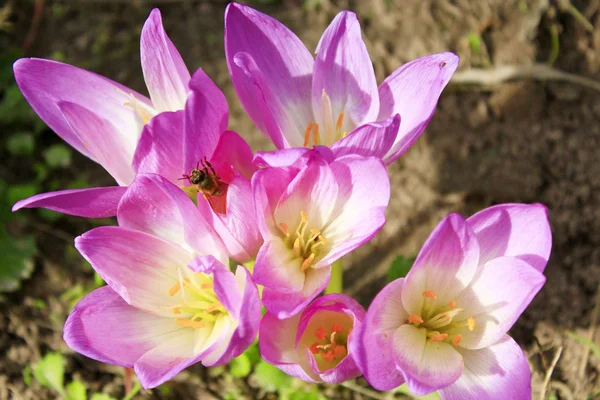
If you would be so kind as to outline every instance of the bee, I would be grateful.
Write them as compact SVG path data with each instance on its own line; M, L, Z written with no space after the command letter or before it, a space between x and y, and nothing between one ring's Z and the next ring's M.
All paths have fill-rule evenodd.
M226 196L228 184L222 181L209 161L205 157L204 160L199 161L195 169L194 167L189 174L184 174L181 179L186 179L190 184L195 185L198 192L202 192L205 198L209 203L215 213L224 214L226 213Z

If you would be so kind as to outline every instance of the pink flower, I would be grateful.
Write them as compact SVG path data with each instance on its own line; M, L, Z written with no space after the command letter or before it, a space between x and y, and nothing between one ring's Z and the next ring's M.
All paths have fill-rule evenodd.
M351 348L361 370L371 385L380 390L392 389L405 381L413 394L422 395L438 390L443 399L529 399L531 395L530 371L526 358L519 346L506 334L546 281L542 273L551 250L551 234L544 205L505 204L485 209L467 220L456 214L451 214L442 221L427 240L408 275L389 284L379 293L370 306L355 348Z
M361 374L349 350L350 343L356 340L357 333L365 314L364 309L354 299L342 294L330 294L316 299L300 313L291 318L281 320L269 312L264 315L260 325L259 342L260 351L264 360L276 366L288 374L309 382L323 382L335 384L357 377Z
M441 53L418 59L404 65L387 78L378 88L372 64L361 36L361 30L355 14L345 11L338 14L324 33L317 47L315 59L295 34L276 20L249 7L233 3L227 7L225 18L225 45L228 65L236 91L244 107L258 128L271 139L278 149L324 145L344 154L351 153L382 158L387 163L391 163L406 151L424 130L432 116L441 92L458 66L458 57L451 53Z
M265 242L258 253L253 276L257 284L264 285L263 300L265 307L279 318L286 318L294 315L307 305L328 283L332 263L372 238L385 222L384 212L389 200L389 179L384 164L377 158L365 158L354 155L342 157L330 163L324 158L314 153L301 167L265 168L255 172L252 182L259 228Z
M253 341L257 334L261 311L257 288L245 267L238 267L235 275L225 266L228 261L224 247L217 235L201 217L191 200L178 188L160 176L140 174L121 199L118 210L119 227L101 227L92 230L75 239L76 247L108 284L88 295L78 303L68 318L64 330L64 340L74 350L98 361L134 368L144 388L152 388L171 378L188 366L200 361L207 366L222 364L244 351Z
M42 207L69 214L90 217L105 217L114 215L119 200L135 176L132 160L144 125L160 112L182 110L186 102L190 75L181 57L163 29L160 12L154 8L143 28L141 35L141 54L142 68L151 100L120 84L96 74L65 64L49 60L31 58L18 60L14 65L15 78L24 96L43 121L68 143L83 154L102 165L115 179L119 186L70 190L40 194L16 203L13 212L21 208Z

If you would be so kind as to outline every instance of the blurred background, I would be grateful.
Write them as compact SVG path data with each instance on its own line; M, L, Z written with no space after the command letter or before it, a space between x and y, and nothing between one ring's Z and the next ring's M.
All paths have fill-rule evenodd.
M458 73L442 95L437 111L426 132L401 159L389 167L393 189L387 224L374 240L345 259L344 290L366 306L387 281L405 273L431 229L449 212L457 211L466 216L488 206L504 202L540 202L548 205L555 243L547 272L546 286L510 332L527 353L533 373L534 398L561 399L600 399L600 335L598 326L600 264L600 0L370 0L257 0L245 2L285 23L314 51L320 35L337 12L347 8L357 13L379 82L406 61L435 52L452 51L462 56ZM96 226L116 223L112 220L86 220L37 209L9 212L15 201L42 192L61 189L111 185L111 178L104 170L62 142L32 111L13 80L12 63L19 57L47 57L94 71L145 94L139 54L139 32L152 7L160 7L165 29L192 71L201 66L227 95L230 107L230 126L250 142L254 150L272 149L272 145L255 129L235 97L224 58L223 39L225 1L181 0L144 1L140 0L5 0L0 10L0 399L42 399L57 398L106 400L125 397L123 369L98 363L71 352L61 340L62 326L75 301L103 283L72 246L74 237ZM382 395L364 390L364 379L344 386L309 386L288 378L259 361L255 347L229 366L210 369L195 366L156 390L138 392L135 398L179 399L244 398L320 399L325 398L401 398L403 394Z

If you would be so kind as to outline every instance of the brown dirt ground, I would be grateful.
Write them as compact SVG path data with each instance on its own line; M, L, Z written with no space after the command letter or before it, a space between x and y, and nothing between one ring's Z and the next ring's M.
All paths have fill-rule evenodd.
M371 243L348 257L345 290L366 304L383 285L391 260L398 254L414 256L433 227L447 212L456 211L468 215L484 207L501 202L542 202L548 206L555 241L547 272L547 284L511 332L528 353L534 375L534 395L537 399L548 364L560 346L565 348L553 374L551 388L560 399L584 399L599 391L600 360L591 355L582 375L579 371L585 348L564 336L567 330L587 335L600 278L600 109L600 93L568 83L524 80L489 88L451 85L442 96L437 112L426 133L402 159L390 167L393 192L386 226ZM600 80L600 0L571 1L593 25L591 32L560 8L560 3L541 0L499 0L481 1L455 0L285 1L256 7L285 22L313 50L320 35L334 15L343 8L357 11L379 81L404 62L430 53L451 50L462 56L460 69L545 62L550 55L552 26L558 28L560 49L555 68ZM143 92L144 88L139 62L138 36L143 23L153 5L161 8L167 31L190 67L202 66L230 98L231 127L248 139L255 150L269 148L269 143L254 128L237 101L227 73L222 40L224 1L141 1L102 1L46 2L40 27L28 56L46 57L61 51L70 63L101 73ZM40 233L43 243L35 274L20 291L0 300L0 351L5 354L0 361L0 398L42 399L51 395L37 384L27 387L21 377L22 369L50 349L65 349L59 338L67 307L58 296L75 282L89 282L91 276L75 256L69 260L55 250L89 227L75 218L67 218L61 235ZM118 370L73 354L68 360L67 372L88 381L90 388L117 395L122 393L122 377ZM217 398L222 378L196 366L174 380L172 398ZM16 42L22 44L31 20L32 4L17 1L14 13ZM250 382L237 383L248 397L263 396ZM476 53L468 38L473 32L482 38L481 49ZM338 397L361 398L358 394L345 390L328 393ZM32 305L35 298L44 298L50 307L42 311ZM156 391L143 393L144 398L168 398ZM80 158L79 164L97 174L97 168ZM109 178L98 173L98 185Z

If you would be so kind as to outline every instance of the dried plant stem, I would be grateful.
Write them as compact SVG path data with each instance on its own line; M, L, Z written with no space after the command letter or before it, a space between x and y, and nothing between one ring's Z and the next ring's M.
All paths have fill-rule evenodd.
M545 398L546 392L550 382L551 376L559 360L562 353L564 347L561 345L555 354L549 368L548 369L545 376L539 399L544 400Z
M597 289L594 308L591 315L591 319L589 328L587 338L590 342L594 340L595 331L598 321L598 316L600 312L600 284ZM583 379L585 376L585 372L588 361L589 360L590 348L589 346L585 346L584 352L578 372L579 377Z
M532 79L542 81L563 81L578 85L598 91L600 91L600 82L577 75L561 71L544 64L535 64L528 66L501 66L490 69L472 69L455 73L450 82L450 85L474 85L490 87L494 87L511 80Z

